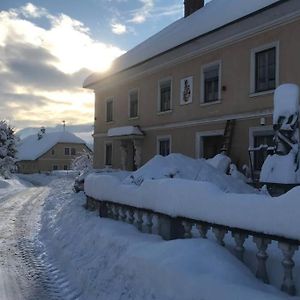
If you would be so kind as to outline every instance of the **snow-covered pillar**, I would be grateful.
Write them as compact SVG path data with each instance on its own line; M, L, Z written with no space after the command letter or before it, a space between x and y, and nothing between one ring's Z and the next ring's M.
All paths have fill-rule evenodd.
M260 182L286 184L300 184L299 155L299 89L298 85L292 84L284 84L275 89L274 100L273 127L274 131L275 151L274 155L269 155L263 165L260 177Z
M125 143L123 142L122 141L120 146L121 158L121 165L123 170L126 170L127 159L128 155L128 149Z
M141 164L141 152L142 148L141 145L141 141L136 139L134 141L135 153L134 160L136 168L140 168Z

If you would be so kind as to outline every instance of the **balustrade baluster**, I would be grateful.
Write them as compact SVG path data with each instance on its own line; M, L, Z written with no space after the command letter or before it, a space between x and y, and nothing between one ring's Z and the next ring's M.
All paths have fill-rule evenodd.
M284 269L284 275L283 282L281 286L281 290L291 295L295 295L296 293L296 288L293 277L293 269L295 265L293 258L295 251L299 249L297 245L293 245L281 242L278 243L279 248L282 252L284 257L282 261L282 265Z
M129 216L128 220L129 224L134 224L134 212L133 208L129 208Z
M107 202L106 204L107 208L107 214L109 218L113 219L113 217L112 204Z
M137 209L137 220L136 224L139 231L142 231L143 229L143 211L139 209L138 211Z
M225 245L224 238L227 232L228 231L224 228L214 227L213 228L212 230L215 236L218 243L219 244L224 247Z
M268 247L272 240L264 238L255 236L254 235L253 240L256 245L258 249L258 251L256 255L258 263L257 268L256 277L260 279L265 283L269 284L269 279L266 266L266 262L268 257L268 255L266 251Z
M202 238L206 239L207 237L207 233L209 229L209 226L207 225L201 224L197 224L196 226L199 232L201 238Z
M149 212L148 212L146 216L147 216L147 222L146 226L147 230L147 233L151 234L152 233L153 221L153 213Z
M247 237L248 239L248 235L243 233L237 232L232 232L232 235L235 241L236 245L234 249L237 257L239 260L244 261L244 255L245 249L244 244Z
M184 237L187 238L192 238L193 236L192 237L192 232L191 232L193 224L191 222L187 221L183 221L182 224L184 228Z

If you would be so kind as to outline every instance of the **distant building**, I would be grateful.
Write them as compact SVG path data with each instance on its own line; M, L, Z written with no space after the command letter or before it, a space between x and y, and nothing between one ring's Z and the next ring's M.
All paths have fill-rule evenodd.
M267 149L259 145L272 145L272 118L274 89L279 85L287 82L300 84L300 0L294 0L213 0L203 7L204 1L185 0L185 16L118 58L108 72L103 74L94 74L85 80L84 87L95 90L94 164L98 168L108 165L117 168L135 169L149 160L156 154L166 155L175 152L198 158L209 158L223 150L228 153L240 169L245 164L249 165L248 148ZM250 156L256 172L259 173L266 151L255 151Z
M26 137L22 140L17 147L17 161L18 171L21 173L34 173L45 172L55 170L69 170L71 166L72 160L82 154L84 151L91 152L91 151L87 146L84 141L72 133L66 131L47 133L42 130L37 134Z

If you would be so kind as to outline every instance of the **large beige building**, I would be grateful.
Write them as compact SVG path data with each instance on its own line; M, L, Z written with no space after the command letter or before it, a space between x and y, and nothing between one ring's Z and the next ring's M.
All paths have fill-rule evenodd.
M110 71L104 74L94 74L85 80L84 87L95 90L95 128L94 137L95 167L100 168L109 165L115 168L135 169L157 154L166 155L171 152L180 153L196 158L203 157L208 158L219 152L223 146L240 169L244 164L249 165L249 149L272 143L272 117L274 88L283 83L300 83L300 0L254 0L248 1L232 0L225 6L223 1L212 0L208 5L203 6L203 1L185 0L185 17L172 24L125 54L115 61ZM250 154L256 172L259 172L263 158L266 153L257 151Z
M34 173L47 172L54 170L68 170L71 168L71 164L74 159L86 152L90 153L91 151L86 145L84 141L72 133L65 131L60 132L44 133L41 132L37 134L29 136L22 140L17 147L17 162L18 172L26 174Z

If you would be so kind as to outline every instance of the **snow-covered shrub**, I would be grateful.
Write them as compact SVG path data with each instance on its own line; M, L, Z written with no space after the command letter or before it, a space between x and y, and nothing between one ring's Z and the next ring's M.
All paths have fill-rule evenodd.
M84 151L81 155L77 157L72 161L71 168L73 170L79 171L83 171L92 169L93 165L93 158L92 154L91 154L86 151Z
M15 165L16 143L16 138L14 133L14 129L9 125L8 125L6 121L2 120L1 122L0 120L0 176L2 176L6 178L10 178L11 172L15 170Z

